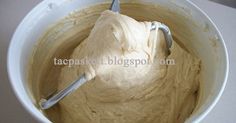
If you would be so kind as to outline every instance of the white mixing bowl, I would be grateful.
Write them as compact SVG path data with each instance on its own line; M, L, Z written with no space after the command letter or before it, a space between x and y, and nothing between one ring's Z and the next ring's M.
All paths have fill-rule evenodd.
M19 100L28 112L36 119L40 122L51 122L48 118L44 116L40 110L34 105L36 103L32 101L31 94L28 93L28 88L26 82L26 67L33 48L39 38L48 27L54 23L59 19L62 18L72 11L81 9L88 6L104 2L111 2L111 0L44 0L33 9L22 21L16 30L12 38L9 49L8 54L8 72L9 76L13 89ZM198 122L202 120L209 112L215 105L219 99L225 87L228 74L228 58L227 51L225 46L224 41L219 31L214 24L205 13L190 1L186 0L139 0L137 1L150 2L155 3L168 8L177 10L184 15L190 14L192 19L198 26L199 24L199 29L192 29L196 31L201 30L195 34L200 38L195 42L191 42L199 57L201 58L203 67L202 68L203 83L201 83L201 87L200 98L197 107L194 112L185 122ZM127 2L132 0L126 0Z

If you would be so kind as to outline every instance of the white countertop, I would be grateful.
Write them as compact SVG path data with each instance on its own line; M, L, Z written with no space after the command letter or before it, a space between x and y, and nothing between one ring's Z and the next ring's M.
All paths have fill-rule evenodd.
M0 123L38 123L30 115L21 105L16 98L10 86L7 73L6 60L7 51L10 40L13 33L16 27L27 13L38 3L42 0L0 0L0 99ZM217 26L221 32L223 36L227 46L229 54L230 64L230 69L228 81L224 92L220 100L211 112L207 116L201 123L235 123L236 121L236 74L236 56L236 9L235 9L205 0L192 0L197 5L206 12L213 21Z

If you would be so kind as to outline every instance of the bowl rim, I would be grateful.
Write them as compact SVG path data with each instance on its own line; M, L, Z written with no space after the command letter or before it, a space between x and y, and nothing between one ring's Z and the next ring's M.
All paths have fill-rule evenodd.
M42 7L46 5L51 1L49 0L45 0L40 2L29 11L19 24L16 29L12 37L8 48L7 59L7 68L8 76L11 86L12 89L17 99L31 117L32 116L36 121L41 122L45 122L50 123L51 121L44 116L43 115L40 111L36 107L32 108L28 106L28 104L24 99L22 95L21 95L19 90L16 84L13 84L18 82L20 81L15 79L13 75L14 69L14 68L12 65L11 61L15 59L11 56L14 56L14 45L15 43L18 39L19 35L22 30L21 30L27 22L32 16L33 15L39 11L43 11L41 10L45 7ZM41 114L42 114L42 116L37 115L36 113ZM34 105L33 102L32 104Z
M9 77L11 87L17 99L27 112L35 119L40 122L52 122L42 114L36 107L32 109L32 108L28 106L28 103L24 100L22 95L21 95L19 90L16 84L13 84L19 81L13 76L14 67L11 65L12 63L11 61L15 59L12 57L14 54L14 43L18 40L17 38L19 35L21 30L27 22L28 19L32 17L32 15L33 15L44 8L45 5L49 5L47 4L53 1L47 0L45 0L38 3L24 18L17 27L12 37L8 48L7 59L7 65L8 79ZM220 89L219 92L216 93L216 95L210 103L208 107L203 110L205 111L198 116L188 118L185 122L200 122L213 108L221 97L226 85L229 71L229 62L228 53L225 42L222 35L219 30L215 24L207 14L194 3L192 1L188 0L184 1L191 6L197 11L198 11L206 17L206 18L214 28L216 30L217 34L219 37L220 42L223 47L224 55L225 58L224 59L226 63L224 69L224 80ZM41 116L35 113L39 113L43 115Z
M218 38L219 38L220 42L223 47L224 55L225 64L224 65L224 72L225 70L223 77L224 75L224 77L221 88L218 91L212 101L210 101L209 106L205 108L205 110L198 116L188 118L188 119L184 122L189 123L193 122L198 123L204 119L215 106L219 100L223 93L226 86L229 72L229 58L227 48L223 37L220 31L216 25L213 21L207 14L207 13L200 8L193 2L190 0L186 0L186 2L193 6L193 9L195 9L201 13L199 14L203 14L213 27L216 30Z

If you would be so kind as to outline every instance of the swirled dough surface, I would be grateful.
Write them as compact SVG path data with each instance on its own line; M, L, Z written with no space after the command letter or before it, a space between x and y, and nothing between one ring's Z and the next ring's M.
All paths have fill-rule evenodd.
M59 82L59 90L65 87L84 73L89 81L69 96L68 96L59 103L61 110L61 118L62 122L71 123L73 122L78 123L174 123L183 122L193 111L197 101L197 93L199 86L199 82L200 60L183 49L177 43L173 42L170 56L166 52L166 46L164 37L162 32L157 30L150 31L152 22L139 22L127 16L107 10L103 12L97 21L89 36L81 43L76 48L71 55L71 59L88 59L94 61L103 61L102 63L78 65L72 67L64 66L61 72ZM150 64L144 64L134 65L131 60L129 66L108 63L108 58L113 58L125 60L140 59L147 60ZM175 59L175 65L162 65L159 61L165 59ZM158 27L160 22L153 22Z

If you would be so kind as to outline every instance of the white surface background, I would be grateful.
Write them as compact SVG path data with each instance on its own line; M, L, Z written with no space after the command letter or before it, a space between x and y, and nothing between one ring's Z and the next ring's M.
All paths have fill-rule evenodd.
M17 26L26 14L35 6L41 1L39 0L0 0L0 123L37 123L37 121L32 118L29 113L25 111L19 102L16 98L13 92L8 79L6 61L7 51L10 40ZM201 123L235 123L236 121L236 81L235 83L236 77L236 60L236 9L235 9L205 0L192 0L197 5L206 12L213 21L217 26L221 32L223 36L227 46L229 54L230 64L230 69L228 81L224 92L220 100L214 108L206 118Z

